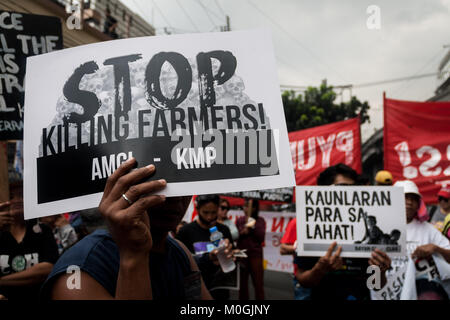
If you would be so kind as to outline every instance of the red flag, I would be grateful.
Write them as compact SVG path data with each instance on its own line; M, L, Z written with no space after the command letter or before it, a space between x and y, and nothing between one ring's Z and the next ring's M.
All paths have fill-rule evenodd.
M361 173L361 141L360 134L359 117L353 119L337 122L312 128L289 133L290 144L297 185L315 185L317 178L321 171L330 166L342 163L346 164Z
M450 102L416 102L384 99L384 168L392 173L394 180L411 180L416 183L426 203L437 203L437 194L442 185L450 185Z

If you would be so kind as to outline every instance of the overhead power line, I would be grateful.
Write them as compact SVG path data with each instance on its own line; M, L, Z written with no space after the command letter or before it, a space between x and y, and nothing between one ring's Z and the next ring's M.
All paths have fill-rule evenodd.
M201 32L200 31L188 13L178 0L176 0L177 3L180 7L192 25L197 32Z
M216 5L224 16L228 16L227 15L224 11L222 7L220 5L218 1L219 0L215 0Z
M224 17L220 17L220 14L218 14L213 10L207 6L203 7L208 11L214 15L214 17L220 20L224 19L222 18Z
M326 63L322 61L319 57L306 46L302 43L295 37L276 21L269 16L257 6L250 0L247 0L250 5L256 9L259 13L265 17L270 21L276 26L285 34L290 38L305 51L318 62L326 67L327 69L332 71L337 75L343 80L347 82L342 75L333 68Z
M436 54L432 56L432 58L426 62L423 66L414 73L413 76L415 76L426 70L441 54L444 48L440 48ZM407 87L408 89L408 84L410 80L408 80L408 81L401 85L392 92L392 95L399 93L399 95L404 92Z
M419 75L415 75L407 77L397 78L384 80L373 82L365 83L354 85L353 84L353 88L360 88L364 87L375 86L383 84L392 83L396 82L407 81L415 79L423 78L427 77L436 76L440 73L436 72L432 72L434 73L428 73Z
M435 72L431 73L428 73L419 75L415 75L406 77L396 78L377 81L353 85L352 84L344 85L332 85L333 88L345 89L360 88L372 86L376 86L389 83L393 83L397 82L406 81L422 78L434 76L438 76L439 72ZM307 86L291 85L280 85L281 88L286 89L290 89L300 91L305 90L309 87Z
M197 3L202 7L206 14L208 18L214 27L216 26L216 23L214 21L211 17L208 10L203 3L199 0L197 0Z
M172 29L174 29L170 23L165 16L161 9L159 8L154 0L152 0L152 2L153 4L160 13L162 17L168 26Z

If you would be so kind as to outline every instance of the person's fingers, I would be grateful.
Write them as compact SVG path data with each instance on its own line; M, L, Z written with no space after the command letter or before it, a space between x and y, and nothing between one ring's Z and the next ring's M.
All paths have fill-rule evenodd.
M339 246L333 256L331 257L330 262L331 266L332 264L333 266L340 257L341 252L342 250L342 246Z
M12 224L14 222L14 218L12 217L4 217L0 220L5 224Z
M336 271L337 270L341 268L343 264L343 260L339 257L338 257L333 265L333 267Z
M11 211L12 210L10 210L6 211L0 212L0 217L8 218L13 217L13 215Z
M372 252L372 259L375 263L377 265L381 267L385 267L384 259L379 255L375 252Z
M165 196L161 195L153 195L149 196L143 197L139 199L129 207L121 212L128 215L133 216L138 216L144 214L142 213L146 213L147 209L151 207L159 204L165 201Z
M219 250L215 249L211 251L210 254L210 259L214 261L218 259L217 258L218 251Z
M155 192L164 188L168 183L163 179L158 180L146 182L136 185L131 186L124 194L131 202L131 203L135 203L140 197ZM114 208L120 210L124 209L130 206L130 204L125 198L121 197L114 203Z
M149 177L150 175L154 173L155 169L154 165L148 165L150 166L143 167L130 172L130 173L120 176L112 188L108 197L111 201L115 201L121 197L131 186L136 184L140 182L145 178Z
M110 177L108 177L105 187L103 195L103 199L107 197L119 178L127 173L132 169L136 162L136 158L130 158L119 166Z
M416 248L412 254L413 257L419 257L421 254L421 248L419 247L417 248Z
M386 259L390 259L388 255L383 251L377 248L374 251L379 255Z
M0 203L0 210L1 210L8 207L11 203L10 201L6 201L8 202L4 202Z
M335 242L333 242L328 249L325 255L326 258L330 258L335 247L336 247L337 243Z
M339 246L337 249L336 253L335 254L336 257L340 257L340 255L342 251L342 246Z

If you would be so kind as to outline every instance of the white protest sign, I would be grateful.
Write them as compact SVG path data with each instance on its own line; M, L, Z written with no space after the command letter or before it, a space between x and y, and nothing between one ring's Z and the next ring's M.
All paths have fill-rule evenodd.
M406 227L406 217L403 188L394 187L331 186L319 186L315 187L297 186L296 191L298 256L324 256L332 242L336 241L338 245L342 247L341 257L354 257L369 258L376 247L385 252L390 256L396 256L405 255Z
M131 157L136 157L139 168L152 163L156 165L156 173L151 179L167 179L167 188L160 193L171 196L241 191L294 186L295 182L283 109L280 93L275 60L269 32L262 30L233 32L133 38L86 45L28 59L26 80L25 147L24 198L26 219L94 207L99 203L106 180L121 163Z

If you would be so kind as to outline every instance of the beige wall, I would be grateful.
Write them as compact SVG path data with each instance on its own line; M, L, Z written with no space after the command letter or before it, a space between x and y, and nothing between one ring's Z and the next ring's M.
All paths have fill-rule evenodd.
M0 3L0 9L3 10L27 13L32 14L36 14L60 17L62 25L63 35L63 44L65 48L107 40L111 40L110 37L87 25L84 26L83 30L69 30L66 25L66 20L68 16L63 8L49 0L2 0Z

